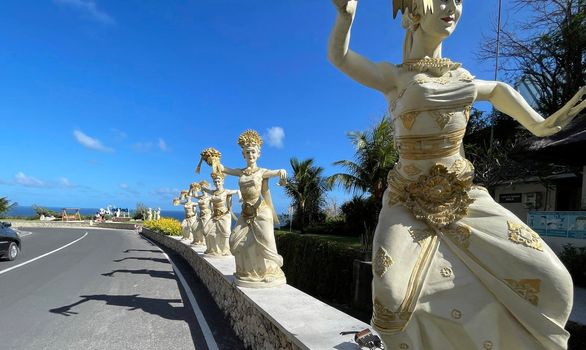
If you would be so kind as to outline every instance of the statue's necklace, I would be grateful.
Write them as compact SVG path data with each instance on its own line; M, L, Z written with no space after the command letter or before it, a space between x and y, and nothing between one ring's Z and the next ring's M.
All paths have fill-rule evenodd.
M257 172L260 168L256 167L257 168L246 168L242 170L242 173L245 175L249 176Z
M407 60L399 66L404 67L410 71L416 71L422 73L427 73L433 76L442 76L451 70L461 67L461 63L456 63L447 58L424 58L420 59Z

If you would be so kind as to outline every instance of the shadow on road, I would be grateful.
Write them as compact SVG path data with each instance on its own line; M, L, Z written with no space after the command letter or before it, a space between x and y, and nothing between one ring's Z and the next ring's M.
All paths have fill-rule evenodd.
M155 278L176 279L175 274L171 271L162 271L142 269L138 270L118 269L120 270L115 270L108 273L103 273L102 276L113 277L117 273L126 273L142 275L148 275L151 277Z
M52 313L60 314L64 316L71 316L79 313L72 310L74 307L90 301L103 301L108 305L126 307L131 311L140 309L145 312L150 314L157 315L166 319L173 320L185 320L187 316L184 306L175 307L170 304L184 303L181 299L161 299L141 297L137 294L133 295L110 295L101 294L97 295L84 295L80 296L82 299L72 304L48 310Z
M148 252L157 253L161 253L161 251L160 250L156 250L140 249L128 249L124 251L124 253L135 252Z
M162 263L169 264L169 261L165 258L157 258L139 257L127 257L122 259L112 260L115 262L121 262L126 260L130 260L149 261L159 262Z

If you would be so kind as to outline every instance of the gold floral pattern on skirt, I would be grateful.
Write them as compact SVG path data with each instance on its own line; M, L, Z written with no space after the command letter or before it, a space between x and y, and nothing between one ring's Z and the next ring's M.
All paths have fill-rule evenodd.
M541 282L541 280L537 279L524 279L520 280L506 279L504 281L508 284L511 289L520 296L532 304L537 306L539 301L539 297Z
M538 234L525 225L508 221L507 220L509 235L509 239L513 242L535 249L539 251L543 251L543 244Z
M388 270L394 263L394 261L383 247L379 247L374 259L374 265L373 270L380 279Z

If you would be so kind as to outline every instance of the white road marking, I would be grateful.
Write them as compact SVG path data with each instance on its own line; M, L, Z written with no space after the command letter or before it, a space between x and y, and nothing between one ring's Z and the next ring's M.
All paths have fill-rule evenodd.
M191 304L192 308L200 326L205 339L207 345L210 350L219 350L212 333L198 304L189 286L183 276L179 270L168 255L161 249L149 239L143 236L142 237L157 247L163 254L168 260L171 264L176 274L186 293Z
M28 236L33 234L31 233L33 232L25 231L18 231L18 235L20 238Z
M0 275L15 269L22 266L26 265L42 258L59 251L76 243L84 238L88 235L88 234L87 230L84 235L81 237L59 248L32 259L22 263L0 271Z

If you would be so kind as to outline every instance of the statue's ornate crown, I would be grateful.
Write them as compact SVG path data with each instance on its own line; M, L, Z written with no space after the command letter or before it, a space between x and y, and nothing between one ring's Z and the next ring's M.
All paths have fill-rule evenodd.
M212 147L211 147L204 150L200 153L201 158L203 158L209 165L210 163L210 159L213 158L221 158L221 153L216 149Z
M203 180L199 182L200 186L201 187L209 188L209 182L207 180Z
M407 13L407 9L409 12L413 12L413 9L417 7L419 1L419 5L423 5L423 10L421 14L425 13L429 10L431 13L433 10L433 0L393 0L393 18L395 18L400 10L403 14Z
M212 179L216 179L218 178L223 179L225 178L225 174L222 172L213 172L211 173L211 177Z
M262 138L261 137L256 130L247 130L241 134L238 139L238 143L242 148L254 146L260 148L263 142Z

